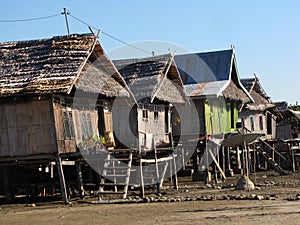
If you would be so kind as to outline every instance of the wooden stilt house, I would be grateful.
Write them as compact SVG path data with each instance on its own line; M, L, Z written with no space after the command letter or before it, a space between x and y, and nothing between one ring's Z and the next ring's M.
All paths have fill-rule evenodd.
M218 147L225 136L231 133L237 132L238 110L242 104L253 101L252 97L243 86L239 78L235 55L233 49L228 50L199 53L194 53L175 56L175 61L183 81L187 95L191 97L198 112L200 129L199 134L200 139L202 140L198 150L199 162L195 159L194 162L195 171L208 167L211 162L222 165L223 171L229 169L230 171L230 163L229 150L225 154L222 148L222 153L223 159L219 161ZM209 145L207 140L210 140ZM212 154L216 157L211 157ZM218 170L221 170L220 165Z
M269 96L267 95L257 77L255 76L254 78L244 79L240 79L243 85L251 95L255 102L243 104L240 110L239 118L243 121L245 127L251 132L260 133L264 134L264 138L269 139L275 139L276 135L276 122L277 118L280 114L276 107L272 102Z
M254 78L244 79L241 80L244 86L252 96L255 102L247 103L242 105L240 111L239 117L243 124L245 133L259 133L263 135L254 143L250 145L251 151L251 157L256 159L252 161L256 163L252 167L254 171L262 168L267 169L269 166L282 175L286 174L284 170L280 166L284 165L287 161L289 153L287 152L287 148L284 143L277 142L276 138L276 134L277 120L280 120L282 116L275 104L271 100L264 90L256 75Z
M144 147L148 147L147 141L148 137L153 137L155 144L162 143L170 143L171 123L171 112L172 104L180 103L185 104L185 95L182 82L173 58L170 54L140 59L119 60L114 62L120 73L122 75L135 98L138 104L133 108L129 119L132 130L139 141Z
M0 166L9 163L39 164L47 165L51 162L56 161L57 169L59 175L64 201L67 202L66 190L61 161L65 159L75 159L82 158L78 148L88 141L91 137L98 138L100 134L111 131L112 124L111 113L109 107L116 96L125 98L129 96L125 82L104 52L102 47L96 36L88 34L74 34L66 36L59 36L47 39L12 42L0 43L0 131ZM10 185L9 180L4 180L1 184L5 186ZM9 170L3 170L6 178L10 176Z
M246 103L252 100L252 98L243 86L240 81L237 68L235 55L232 48L229 50L200 53L194 53L176 56L175 60L181 75L187 93L193 100L199 112L201 133L207 136L210 135L226 134L232 132L236 132L236 125L238 118L238 110L242 103Z
M144 184L156 184L159 192L166 173L167 166L173 163L173 171L176 171L176 166L173 155L174 150L172 140L171 112L176 104L185 104L185 93L181 79L174 61L174 57L170 55L162 55L153 57L138 59L129 59L113 61L120 73L123 77L136 100L136 104L131 106L129 110L125 103L120 102L114 106L113 112L114 118L120 118L113 124L117 124L114 129L117 142L120 146L131 151L130 159L134 153L132 164L139 166L139 170L130 174L132 185L137 181L132 181L132 177L139 177L137 185L141 185L141 195L144 196ZM103 184L102 192L104 188L105 184Z

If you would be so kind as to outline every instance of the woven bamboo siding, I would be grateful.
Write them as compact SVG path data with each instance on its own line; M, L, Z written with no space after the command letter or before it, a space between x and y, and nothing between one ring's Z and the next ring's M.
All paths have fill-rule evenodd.
M6 103L1 105L0 110L0 157L11 156L24 156L47 153L51 153L55 152L55 133L53 121L51 117L49 100L42 100L38 101Z

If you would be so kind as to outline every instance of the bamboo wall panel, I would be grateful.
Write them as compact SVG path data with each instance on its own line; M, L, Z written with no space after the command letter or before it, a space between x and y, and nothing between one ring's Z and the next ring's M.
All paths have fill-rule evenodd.
M55 134L54 125L52 121L50 110L50 104L49 100L37 100L39 101L22 102L6 103L1 105L0 128L1 132L0 137L0 157L9 156L23 156L46 153L51 153L55 152Z

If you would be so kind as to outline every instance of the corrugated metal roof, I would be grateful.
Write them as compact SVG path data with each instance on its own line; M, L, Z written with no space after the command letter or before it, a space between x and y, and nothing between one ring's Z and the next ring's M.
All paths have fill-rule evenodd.
M230 78L231 65L232 65L233 50L231 48L230 50L216 51L214 52L196 53L180 55L175 56L175 61L177 66L179 70L184 84L194 84L199 83L216 81L229 80Z
M205 96L215 96L217 97L222 96L222 91L226 86L228 82L229 81L215 81L211 82L205 82L198 84L193 84L185 85L185 90L188 96L192 97Z

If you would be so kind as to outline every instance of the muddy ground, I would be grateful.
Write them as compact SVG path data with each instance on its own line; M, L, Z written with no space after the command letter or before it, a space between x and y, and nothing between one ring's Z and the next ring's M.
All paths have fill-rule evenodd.
M247 191L235 190L234 185L239 177L237 176L228 178L225 183L216 185L214 184L205 185L204 182L192 182L190 177L179 177L179 190L171 190L171 183L165 183L161 195L157 195L154 190L148 190L146 194L146 198L142 199L137 196L139 190L130 190L128 199L117 204L106 204L106 201L98 203L96 195L92 195L82 200L75 198L71 199L72 203L69 205L64 205L59 201L46 201L42 200L20 204L0 205L0 224L81 224L197 224L229 224L233 225L238 224L242 224L246 225L251 224L299 224L300 218L300 175L297 173L284 176L279 176L273 172L259 172L256 176L252 175L251 180L256 183L256 190ZM111 198L107 195L106 200Z

